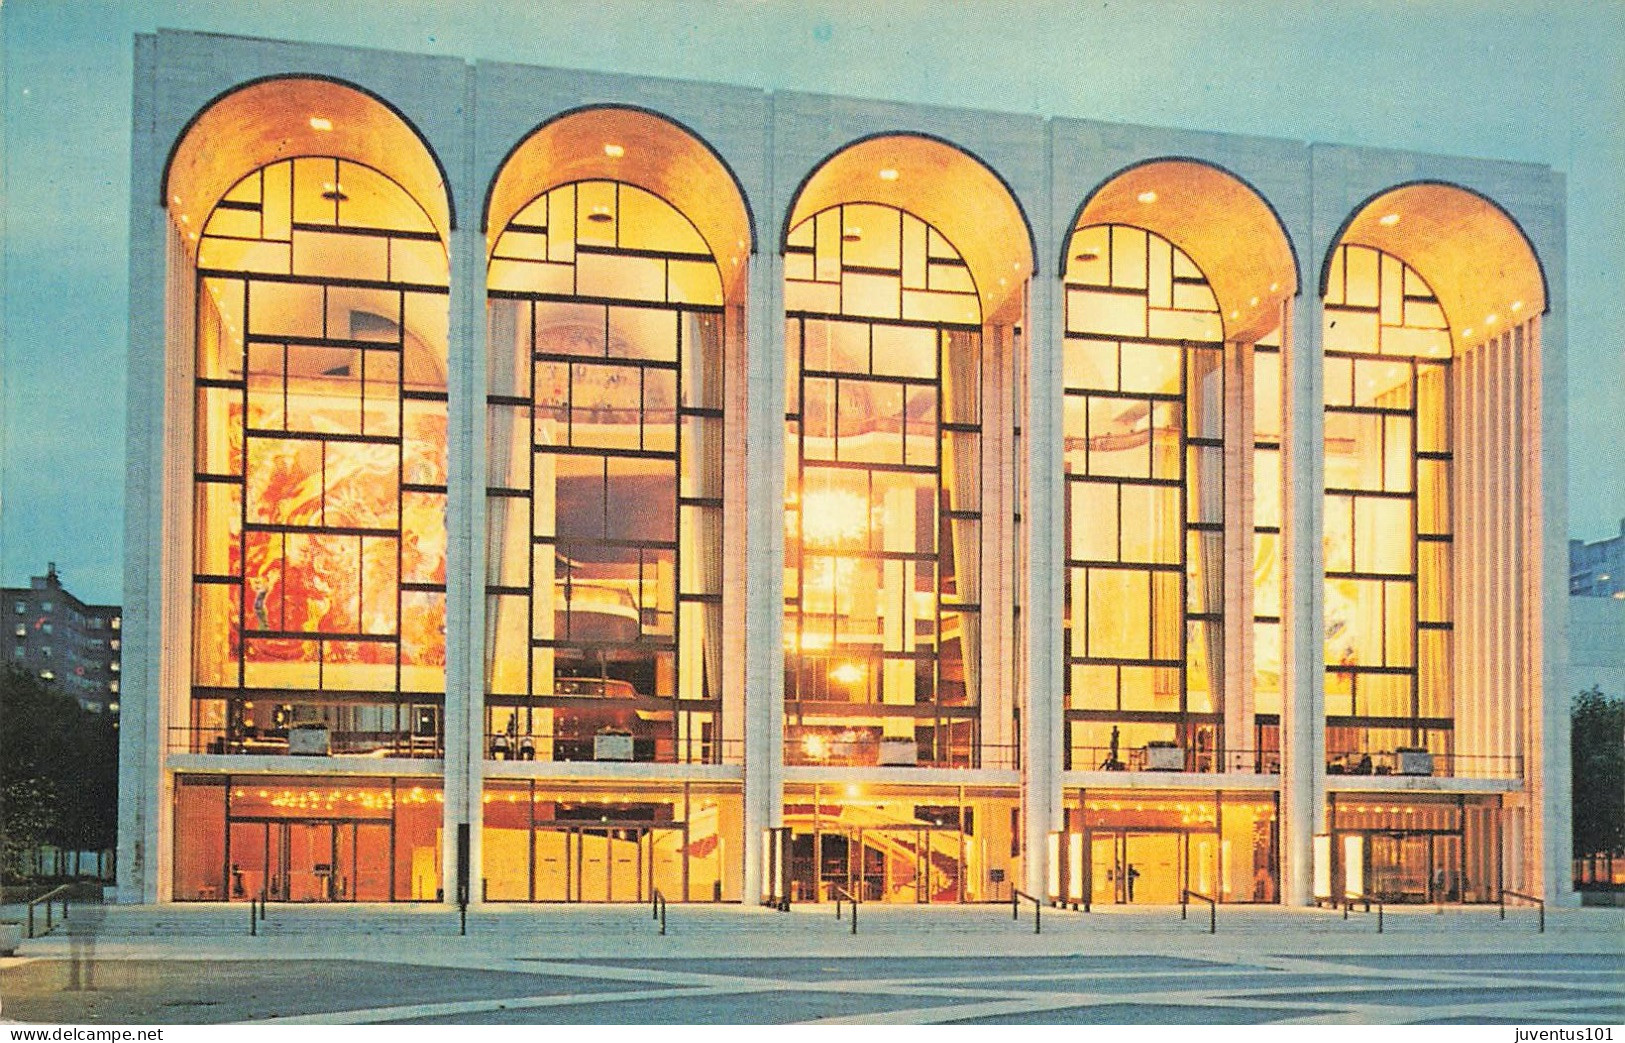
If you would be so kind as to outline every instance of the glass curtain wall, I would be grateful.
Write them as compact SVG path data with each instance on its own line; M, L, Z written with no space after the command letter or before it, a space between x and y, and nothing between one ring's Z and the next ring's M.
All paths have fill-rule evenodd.
M1450 332L1445 314L1427 284L1398 258L1367 247L1345 245L1332 254L1325 303L1325 694L1328 770L1335 774L1449 774L1453 729L1451 682Z
M487 757L563 761L721 762L723 297L719 270L704 240L688 219L660 198L630 184L598 179L555 187L521 209L495 240L489 264L487 535Z
M791 230L785 251L786 359L785 621L786 761L791 764L975 766L979 764L982 366L981 306L970 270L955 247L932 226L905 211L879 204L846 204L822 211Z
M1278 894L1279 827L1276 795L1269 793L1227 792L1158 793L1141 790L1080 790L1067 812L1067 829L1057 844L1058 870L1052 892L1067 903L1118 904L1177 904L1186 889L1229 903L1275 903Z
M441 896L441 854L443 794L438 780L394 778L181 775L177 777L174 794L175 858L173 892L175 901L383 902L388 901L437 901Z
M1253 405L1253 641L1254 771L1278 774L1280 767L1280 721L1282 709L1282 623L1284 588L1282 528L1283 483L1282 462L1283 415L1281 331L1279 327L1252 347Z
M860 896L862 901L901 904L1007 902L1020 879L1020 799L1013 789L974 787L853 786L849 784L787 785L784 823L790 831L790 889L793 901L835 901L842 893Z
M208 217L197 245L193 588L191 720L185 748L194 752L439 757L445 673L447 254L422 207L383 172L340 158L301 157L269 164L236 182Z
M648 902L657 890L667 900L693 902L738 901L740 888L737 845L742 829L743 800L737 785L627 783L615 786L513 780L488 783L483 796L483 895L492 902Z
M1190 257L1157 234L1125 225L1096 225L1076 231L1068 253L1063 357L1068 581L1065 618L1067 769L1215 771L1223 704L1223 329L1214 293Z

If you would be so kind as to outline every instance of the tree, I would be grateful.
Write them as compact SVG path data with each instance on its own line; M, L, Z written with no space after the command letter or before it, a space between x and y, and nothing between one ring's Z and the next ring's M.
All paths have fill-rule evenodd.
M1571 738L1573 854L1577 857L1608 853L1625 853L1625 700L1607 697L1596 685L1590 690L1581 692L1573 705Z
M66 849L102 849L115 845L117 801L117 724L112 715L86 711L76 701L30 673L10 667L0 678L0 856L0 868L9 880L28 874L27 854L43 843Z

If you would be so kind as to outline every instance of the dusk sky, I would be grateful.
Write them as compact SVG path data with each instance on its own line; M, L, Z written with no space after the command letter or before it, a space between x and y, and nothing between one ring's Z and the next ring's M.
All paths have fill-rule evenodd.
M1550 165L1568 178L1569 535L1592 541L1613 535L1625 510L1625 11L1623 0L1524 2L1520 0L1109 0L994 0L948 3L913 0L751 0L426 2L267 0L100 2L4 0L3 259L0 450L0 580L17 585L55 560L71 590L90 601L121 601L132 35L167 28L258 36L916 102L1527 161Z

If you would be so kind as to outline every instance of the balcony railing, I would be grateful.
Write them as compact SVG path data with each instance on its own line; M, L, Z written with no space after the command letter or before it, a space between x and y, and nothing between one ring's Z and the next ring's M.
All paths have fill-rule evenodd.
M1278 750L1231 749L1222 751L1187 749L1176 745L1149 744L1138 747L1071 746L1068 750L1067 770L1090 771L1221 773L1273 775L1280 773L1280 754Z
M1328 753L1327 775L1439 777L1494 779L1518 779L1523 775L1523 760L1521 755L1471 755L1432 753L1418 749L1402 749L1393 751L1358 752L1354 751Z
M569 732L564 734L542 731L495 732L484 736L485 760L557 763L591 762L598 763L715 764L739 764L743 762L743 740L671 736L669 728L658 734L647 731L627 729L605 729L596 733Z
M1019 750L1017 746L960 742L932 744L905 738L891 739L869 735L799 731L793 728L786 731L783 762L789 766L838 767L903 767L1006 770L1020 767Z
M443 738L438 733L423 735L405 731L338 731L322 725L297 725L282 729L248 729L232 733L222 728L196 728L176 727L169 729L168 751L174 753L327 757L408 758L443 758Z

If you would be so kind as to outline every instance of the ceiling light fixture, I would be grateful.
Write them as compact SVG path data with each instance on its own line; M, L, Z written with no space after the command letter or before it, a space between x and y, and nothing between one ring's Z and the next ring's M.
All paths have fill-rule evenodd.
M1510 310L1515 313L1521 311L1524 305L1522 300L1516 300L1510 303Z
M588 221L601 224L611 222L613 218L608 207L603 205L593 206L593 208L587 216Z
M887 167L879 170L878 175L881 180L891 182L898 181L900 174L896 168Z
M1388 213L1379 218L1378 223L1383 226L1387 227L1391 227L1397 224L1400 220L1400 215L1397 213Z
M1499 319L1499 315L1496 313L1491 313L1485 318L1486 325L1495 325Z
M342 190L342 185L335 183L324 183L323 186L322 198L335 202L343 202L349 199L348 195Z
M842 236L842 241L850 243L860 242L862 236L862 232L861 228L853 226L845 229Z
M1151 190L1147 190L1139 193L1137 197L1138 201L1143 204L1150 204L1156 202L1158 197L1157 193Z
M314 116L309 119L309 126L314 130L326 132L333 130L333 123L329 118L318 116Z
M1092 248L1086 248L1075 254L1074 259L1081 262L1094 262L1099 260L1101 255L1098 249Z
M1471 337L1474 332L1472 328L1466 328L1462 330L1461 336L1465 339Z
M604 154L611 158L620 158L624 156L625 150L622 145L611 143L606 143L603 147Z

